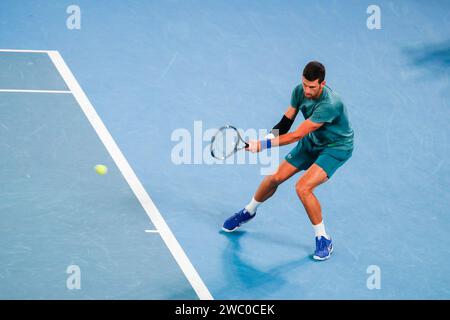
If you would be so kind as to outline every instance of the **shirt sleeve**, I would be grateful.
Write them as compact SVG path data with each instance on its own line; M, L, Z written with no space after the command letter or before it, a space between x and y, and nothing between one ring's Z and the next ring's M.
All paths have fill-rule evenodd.
M291 98L291 106L297 109L298 109L302 101L303 95L303 89L301 85L300 85L296 87L295 87L292 93Z
M309 119L313 122L318 123L331 123L335 118L339 116L339 107L336 105L331 104L327 103L323 103L318 105Z

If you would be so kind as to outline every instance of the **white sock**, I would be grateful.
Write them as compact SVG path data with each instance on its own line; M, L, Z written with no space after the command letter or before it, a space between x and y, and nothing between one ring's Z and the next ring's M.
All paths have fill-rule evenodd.
M256 201L253 197L251 201L245 208L251 215L254 215L256 212L257 207L263 202L261 202Z
M323 221L322 222L316 225L313 225L314 230L315 234L316 237L320 237L322 236L328 239L329 239L329 237L326 232L325 229L325 227Z

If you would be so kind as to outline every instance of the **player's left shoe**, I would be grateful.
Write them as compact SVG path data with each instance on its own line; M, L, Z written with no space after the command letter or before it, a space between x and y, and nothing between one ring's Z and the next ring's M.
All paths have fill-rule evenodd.
M331 238L329 239L326 238L322 236L321 237L317 237L315 238L316 244L316 249L313 258L320 261L329 259L333 251L333 247Z

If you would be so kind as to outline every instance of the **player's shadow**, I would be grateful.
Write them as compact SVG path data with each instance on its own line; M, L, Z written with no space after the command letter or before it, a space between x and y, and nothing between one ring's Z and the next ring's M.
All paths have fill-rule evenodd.
M287 273L312 261L312 255L305 256L273 267L267 270L263 270L257 266L248 262L242 254L241 245L240 241L248 235L246 231L239 230L232 233L220 232L222 235L226 236L228 240L228 244L223 252L224 275L229 285L222 290L229 296L231 290L237 290L239 295L243 294L247 297L258 297L258 293L253 290L257 288L261 292L272 293L285 285L288 280ZM263 254L267 255L269 259L277 253L264 251ZM261 252L254 252L255 255L261 254Z
M409 61L409 67L417 67L421 68L435 78L439 76L445 76L449 70L450 66L450 40L438 43L424 44L403 48L402 52L406 55Z

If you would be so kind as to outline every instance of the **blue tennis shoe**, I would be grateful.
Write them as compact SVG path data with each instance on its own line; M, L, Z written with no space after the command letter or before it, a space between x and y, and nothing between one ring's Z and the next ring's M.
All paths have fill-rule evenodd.
M256 212L252 215L244 208L226 220L223 225L222 229L227 232L232 232L234 231L241 226L241 224L245 223L254 218L256 214Z
M331 238L329 239L326 238L322 236L315 238L316 244L316 249L313 258L320 261L329 259L333 251L333 247Z

